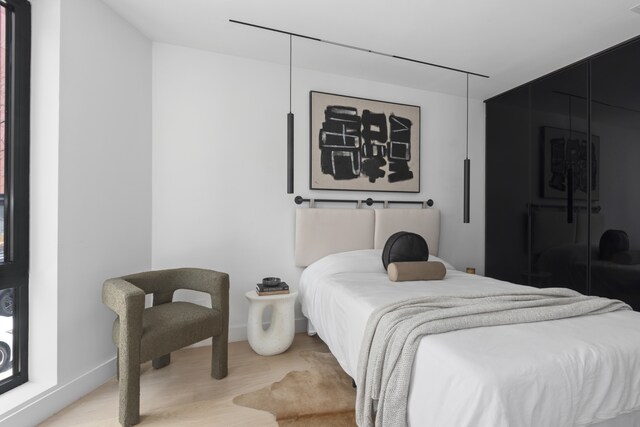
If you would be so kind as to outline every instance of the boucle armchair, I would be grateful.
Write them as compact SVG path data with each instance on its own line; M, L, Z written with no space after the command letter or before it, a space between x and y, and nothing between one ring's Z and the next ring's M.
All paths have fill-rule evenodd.
M125 427L137 424L139 420L140 386L140 364L150 360L155 370L170 364L170 352L213 336L211 367L211 376L217 379L224 378L227 374L228 320L229 316L229 277L226 273L194 268L181 268L146 272L105 280L102 292L103 303L118 315L114 323L112 337L118 349L119 407L119 421ZM172 302L174 292L179 289L188 289L208 293L211 298L211 308L187 302ZM153 306L145 309L145 294L153 294Z

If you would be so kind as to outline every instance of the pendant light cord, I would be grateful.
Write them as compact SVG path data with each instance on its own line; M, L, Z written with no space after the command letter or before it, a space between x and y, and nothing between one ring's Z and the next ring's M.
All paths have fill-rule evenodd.
M289 82L290 106L289 111L291 114L292 98L292 35L290 35L290 42L289 63L289 69L290 73L289 78Z
M469 144L469 75L467 72L466 77L466 157L468 160Z

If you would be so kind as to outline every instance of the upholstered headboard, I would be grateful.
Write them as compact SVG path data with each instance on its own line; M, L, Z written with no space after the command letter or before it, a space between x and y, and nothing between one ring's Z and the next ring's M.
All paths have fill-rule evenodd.
M305 267L328 254L363 249L383 248L386 241L391 234L400 231L409 231L419 234L424 237L428 244L430 254L438 255L438 250L440 223L440 211L434 208L420 209L365 209L298 208L296 212L295 259L297 267Z

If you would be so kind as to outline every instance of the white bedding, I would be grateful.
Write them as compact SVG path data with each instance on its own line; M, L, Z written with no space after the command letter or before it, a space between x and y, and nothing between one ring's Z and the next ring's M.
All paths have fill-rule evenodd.
M408 406L408 425L451 426L529 427L540 426L586 426L630 412L628 427L640 425L640 312L623 311L599 315L545 322L479 328L423 337L414 364ZM455 295L505 290L518 285L455 271L450 265L443 281L390 282L381 262L381 250L363 250L330 255L309 266L302 274L299 289L303 313L312 323L346 372L355 377L360 346L368 317L374 309L388 303L422 295Z

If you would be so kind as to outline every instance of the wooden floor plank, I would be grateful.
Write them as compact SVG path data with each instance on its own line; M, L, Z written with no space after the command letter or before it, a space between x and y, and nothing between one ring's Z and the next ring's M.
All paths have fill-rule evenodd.
M210 347L187 348L173 353L171 365L159 370L153 370L149 362L142 365L141 388L141 426L277 426L274 417L269 413L235 405L231 402L235 396L262 388L279 380L292 370L305 370L310 366L299 354L304 350L328 352L327 346L319 339L302 333L296 335L291 348L283 354L268 357L260 356L253 352L246 341L229 344L229 374L225 379L217 380L210 377ZM50 427L67 426L97 427L118 426L118 386L115 377L43 422L41 426Z

